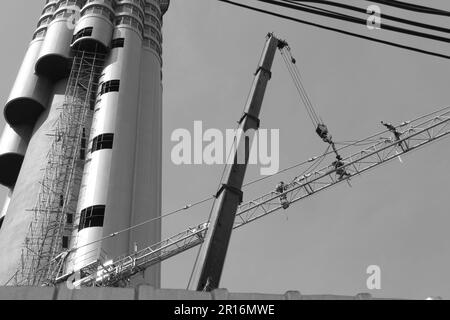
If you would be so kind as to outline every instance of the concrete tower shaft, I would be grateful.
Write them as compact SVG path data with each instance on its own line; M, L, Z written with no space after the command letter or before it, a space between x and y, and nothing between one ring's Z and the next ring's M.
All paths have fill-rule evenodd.
M135 4L127 3L117 6L118 25L116 26L114 39L124 39L124 46L115 51L118 59L106 67L105 72L110 80L115 79L121 83L117 93L117 116L115 123L110 123L115 127L111 130L114 135L114 145L112 149L111 173L112 173L107 192L108 194L104 225L104 233L109 234L118 230L122 230L130 226L133 206L134 176L134 169L136 154L136 132L138 117L139 85L139 77L142 52L144 23L144 2ZM105 241L101 246L109 258L129 252L129 235L124 235L115 241ZM139 48L138 51L132 48Z
M156 6L156 1L147 1L144 24L144 44L141 58L140 79L139 110L137 126L135 174L133 201L134 205L131 218L131 225L136 225L150 219L157 218L161 213L162 189L162 72L162 35L161 30L163 21L162 16L167 11L169 2L161 1L160 7ZM140 249L149 243L158 243L161 239L161 221L157 220L145 227L134 229L129 236L129 245L131 250ZM160 264L146 270L144 275L145 281L159 287L160 283Z
M22 66L19 71L14 85L11 91L10 96L4 110L4 116L6 120L10 125L15 126L25 125L32 127L39 116L47 106L51 91L52 85L51 81L44 76L37 75L34 68L44 42L44 38L35 38L30 44L23 60Z
M133 29L118 25L114 31L114 39L124 39L124 47L113 48L106 62L100 82L100 89L91 131L90 150L80 193L78 211L80 215L76 222L79 226L79 232L74 238L74 246L83 246L101 237L103 232L103 223L110 220L104 216L111 217L111 210L106 210L110 193L109 189L114 175L120 175L120 185L123 191L118 194L120 206L130 206L129 192L125 192L132 187L126 183L133 179L131 174L134 152L128 148L134 146L133 136L128 133L129 130L121 130L122 124L134 127L135 123L132 118L137 106L138 86L138 76L141 50L135 50L136 46L140 47L142 40L138 33ZM100 242L77 251L74 257L76 268L80 268L98 259ZM121 210L122 214L113 219L115 224L122 225L121 220L128 226L127 216L124 212L130 212L126 210ZM118 161L117 156L127 161L128 165L122 163L122 167L117 171L112 170L112 164ZM123 151L121 155L115 154L116 150ZM128 150L123 150L122 143Z
M46 109L53 89L50 80L35 73L34 67L46 34L48 24L52 18L55 7L53 1L48 1L45 5L35 31L31 42L27 50L8 99L4 108L4 116L7 123L3 131L0 141L0 184L9 188L8 196L6 198L0 217L0 228L4 226L4 220L9 207L15 185L19 175L34 125L41 113Z
M91 51L95 50L105 52L110 47L111 39L115 21L115 14L114 9L116 5L116 1L112 0L90 0L85 3L80 13L80 18L75 27L73 37L72 48L79 50L84 50Z
M53 2L48 2L45 6L30 44L25 55L9 97L4 108L4 112L5 120L15 129L19 129L21 136L23 131L31 130L39 116L47 106L52 89L52 84L48 79L35 73L35 65L41 50L42 45L46 35L48 25L54 12L55 6Z
M37 74L43 75L55 81L67 77L70 71L71 46L73 35L73 30L75 23L76 12L80 11L86 0L60 0L58 1L53 1L54 7L54 11L52 19L47 28L47 33L40 52L35 67Z
M162 87L160 77L161 64L159 56L152 49L144 49L141 58L141 80L139 100L139 110L137 126L134 192L133 197L133 207L131 221L131 225L136 225L150 219L156 218L160 215L162 196L161 190L162 186L162 107ZM147 244L158 243L161 239L161 221L157 220L144 227L133 230L130 234L129 244L133 251L136 243L137 249L142 249ZM145 280L159 287L160 266L156 265L146 270Z
M8 188L8 194L5 200L3 208L0 214L0 229L1 229L8 209L15 183L16 183L24 158L29 139L29 133L22 131L25 129L21 128L23 135L19 135L13 128L6 124L0 141L0 183Z
M159 215L161 208L162 96L162 18L169 5L169 0L47 0L32 41L25 57L4 112L8 123L0 140L0 183L10 189L0 220L0 284L14 278L19 285L17 274L21 273L26 284L39 284L51 270L37 276L29 275L48 263L54 255L71 245L77 249L68 257L67 270L78 270L100 258L111 258L130 253L136 246L140 247L160 240L162 227L158 224L123 234L115 240L89 245L104 235L121 230ZM90 109L89 116L75 127L60 124L70 110L76 110L78 104ZM157 287L160 283L160 269L155 268L146 273L146 280ZM36 242L33 248L42 248L46 255L27 255L25 264L23 252L29 252L29 241ZM70 132L77 133L77 147L62 147ZM65 161L59 162L58 150L64 150ZM47 239L48 227L57 239ZM98 87L95 104L89 102ZM65 179L72 171L75 178ZM73 194L77 194L72 211ZM63 229L54 233L55 227Z
M0 184L12 189L16 182L27 148L31 132L28 127L23 126L13 129L10 125L6 124L1 137L0 142Z
M12 190L9 190L9 191L5 199L3 207L1 212L0 213L0 230L3 224L4 218L9 207L9 205L11 198L12 194Z
M100 88L91 132L90 147L91 152L85 168L82 186L80 193L77 223L80 227L74 233L72 247L80 248L70 257L67 271L79 270L100 258L107 259L130 253L135 247L159 241L161 236L161 226L156 224L143 229L122 234L118 237L101 243L96 241L104 236L158 216L161 210L161 184L162 120L161 49L162 37L161 32L163 11L167 10L167 6L160 6L159 1L122 1L115 6L116 24L113 33L111 49L100 80ZM146 281L156 286L160 286L160 271L158 266L148 271L145 277Z
M58 118L61 111L61 106L64 102L64 94L67 83L65 79L53 85L52 97L48 107L39 117L34 127L16 183L13 189L11 198L2 227L0 231L0 283L4 284L14 275L17 270L21 257L22 251L30 224L33 220L33 214L31 210L35 207L40 189L40 180L42 176L42 168L45 168L48 161L46 156L52 139L49 135L52 131L53 125Z

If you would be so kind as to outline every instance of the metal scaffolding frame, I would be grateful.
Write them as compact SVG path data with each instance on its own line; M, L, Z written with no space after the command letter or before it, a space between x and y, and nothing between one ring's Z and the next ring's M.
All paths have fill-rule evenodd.
M40 188L35 207L30 210L34 215L23 246L19 267L12 280L15 285L25 285L32 286L46 284L50 278L59 275L63 270L52 262L64 251L63 245L68 245L73 229L73 224L77 208L78 193L80 188L87 151L89 136L98 88L98 82L105 57L103 53L83 51L74 51L72 65L65 93L64 102L58 109L60 113L52 128L51 137L51 146L46 157L46 163L40 183Z
M412 151L450 135L450 110L446 107L446 111L436 112L409 122L402 123L398 128L402 130L400 139L385 136L386 132L375 135L360 142L375 141L371 145L343 159L343 165L337 169L334 165L329 165L319 170L303 173L286 185L286 191L282 193L273 191L251 201L241 204L235 218L233 229L239 228L251 222L282 209L286 209L285 201L291 204L314 195L342 182L347 182L351 179L369 170L382 165ZM209 221L196 227L190 228L171 237L128 256L120 257L110 261L97 261L80 270L81 278L74 282L74 286L125 286L132 276L171 257L203 243L206 232L209 226ZM59 283L68 279L72 274L67 274L54 279L53 283ZM322 158L330 160L328 154L314 159ZM346 170L344 176L340 170Z

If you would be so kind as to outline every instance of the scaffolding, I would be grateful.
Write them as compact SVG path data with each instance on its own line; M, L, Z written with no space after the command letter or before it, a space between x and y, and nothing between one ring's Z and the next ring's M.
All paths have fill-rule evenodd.
M59 115L52 128L51 137L51 146L47 155L47 161L40 184L40 188L35 206L32 210L33 216L23 247L18 269L12 279L15 285L26 286L46 285L49 279L63 271L54 262L59 255L69 246L75 216L77 208L78 197L87 153L87 146L94 110L98 88L98 83L106 55L97 52L79 51L74 51L72 65L65 93L63 105L58 107Z

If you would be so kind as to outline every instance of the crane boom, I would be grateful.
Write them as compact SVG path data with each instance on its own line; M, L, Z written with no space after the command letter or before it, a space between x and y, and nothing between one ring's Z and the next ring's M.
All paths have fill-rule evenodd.
M267 85L271 77L271 69L277 49L282 47L284 42L278 39L270 32L267 37L262 56L255 74L253 83L243 115L239 122L238 132L243 134L235 138L235 142L233 158L234 161L226 166L221 187L216 196L211 214L209 227L205 235L204 242L201 247L193 269L192 278L189 285L189 290L208 291L218 288L233 227L234 220L238 207L242 203L243 195L242 188L249 159L249 151L255 133L259 128L260 122L259 117Z
M348 174L344 179L340 179L336 169L330 165L316 171L298 176L289 184L284 192L291 204L314 195L331 187L395 159L402 155L418 149L442 138L450 135L450 106L440 112L436 112L402 124L398 128L402 130L401 139L396 139L384 136L385 132L370 137L370 141L379 140L371 145L351 155L343 160L345 169ZM82 286L113 286L126 283L127 279L151 266L161 262L169 258L203 243L210 223L206 222L194 228L191 228L131 255L117 259L105 265L97 263L88 266L82 270L86 275L73 284ZM233 229L239 228L251 222L282 209L283 205L279 200L282 194L272 191L264 195L240 205L233 224ZM66 280L69 274L54 280L58 283Z

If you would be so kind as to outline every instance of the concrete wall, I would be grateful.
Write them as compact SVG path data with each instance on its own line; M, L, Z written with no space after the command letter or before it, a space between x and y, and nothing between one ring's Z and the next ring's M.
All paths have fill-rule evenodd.
M17 270L24 242L28 232L30 224L34 217L33 213L29 210L35 207L40 189L40 181L47 163L47 153L51 146L51 141L52 137L48 135L52 130L54 122L58 119L61 111L60 108L64 101L64 95L67 82L63 80L55 84L54 95L50 107L42 113L37 122L24 159L21 170L16 183L0 234L0 283L3 285L12 277Z
M379 300L366 293L362 293L355 296L321 295L303 295L297 291L289 291L284 294L235 293L231 293L224 289L218 289L211 292L199 292L175 289L156 289L152 286L142 285L135 288L113 288L109 287L95 288L84 288L77 290L70 290L65 285L59 288L49 287L0 287L0 300Z

